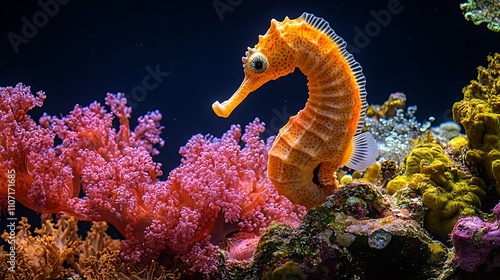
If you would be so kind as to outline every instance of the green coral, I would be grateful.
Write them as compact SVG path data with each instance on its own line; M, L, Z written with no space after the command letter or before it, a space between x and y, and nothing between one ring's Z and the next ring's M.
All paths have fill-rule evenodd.
M288 261L284 266L278 268L273 271L271 276L271 280L292 279L298 279L296 280L303 279L307 279L307 277L302 271L300 265L292 261Z
M468 3L463 3L459 6L464 12L464 16L467 20L472 21L475 25L479 25L483 23L487 23L487 27L491 30L496 32L500 32L500 0L468 0Z
M500 194L500 90L500 54L497 53L492 56L487 57L489 64L487 68L482 67L478 67L478 75L477 80L473 80L468 86L463 89L464 99L458 102L453 105L453 117L456 122L463 125L469 140L469 151L467 151L465 159L470 165L475 167L476 171L495 182L497 193Z
M253 258L255 260L259 260L259 262L253 262L253 266L249 268L251 272L247 275L262 275L262 279L272 279L272 269L270 267L271 261L276 257L275 254L284 243L288 243L290 238L293 231L292 227L286 224L278 223L273 222L268 228L260 239L255 251Z
M427 211L424 218L425 225L431 233L444 237L448 236L460 215L477 215L481 214L481 200L485 198L487 186L481 178L471 176L461 171L453 166L453 162L445 155L441 146L435 143L421 143L414 146L406 159L406 165L405 174L398 176L389 182L386 189L388 194L393 194L407 186L414 190L422 196L423 205L427 207Z

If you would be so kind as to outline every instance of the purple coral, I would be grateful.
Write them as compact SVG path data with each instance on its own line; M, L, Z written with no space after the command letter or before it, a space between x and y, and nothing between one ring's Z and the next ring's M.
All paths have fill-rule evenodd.
M465 270L469 272L474 272L481 268L485 271L491 271L496 268L500 268L500 203L496 205L493 211L497 219L493 222L486 222L477 217L461 217L452 231L451 236L455 249L455 255L458 265Z

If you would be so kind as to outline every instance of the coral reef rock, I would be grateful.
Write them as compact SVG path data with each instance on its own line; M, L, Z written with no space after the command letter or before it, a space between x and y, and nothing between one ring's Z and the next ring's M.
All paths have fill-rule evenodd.
M383 279L390 275L392 279L429 279L438 275L449 251L442 243L432 240L415 220L409 219L408 212L398 208L372 183L358 181L350 183L334 192L325 203L310 210L300 227L295 229L287 225L275 223L268 228L257 245L252 264L242 271L240 266L230 270L232 279Z

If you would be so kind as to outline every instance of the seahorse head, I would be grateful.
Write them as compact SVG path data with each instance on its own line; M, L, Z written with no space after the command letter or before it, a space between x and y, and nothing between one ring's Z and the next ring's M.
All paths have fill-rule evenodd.
M260 35L258 43L254 48L249 48L242 59L245 77L237 91L227 100L221 104L217 100L212 106L214 112L221 117L228 117L231 113L246 97L250 93L254 91L267 82L278 78L288 74L295 70L299 56L298 52L293 45L293 41L286 39L287 29L293 21L286 17L283 22L279 22L274 19L271 22L271 26L265 35Z

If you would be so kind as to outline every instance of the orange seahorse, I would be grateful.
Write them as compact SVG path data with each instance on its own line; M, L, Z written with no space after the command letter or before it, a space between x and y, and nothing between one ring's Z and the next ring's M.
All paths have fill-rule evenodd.
M325 20L304 12L298 19L290 20L287 16L282 23L272 19L270 28L264 36L259 36L259 43L253 48L249 48L242 60L245 76L241 85L230 98L222 103L216 102L211 106L219 117L228 117L231 113L248 95L265 83L291 73L298 68L307 76L308 82L309 97L304 109L298 112L279 132L269 152L268 167L268 176L280 193L289 198L293 203L302 205L308 208L321 204L338 186L334 172L343 165L356 170L363 170L374 162L378 154L377 144L369 132L362 132L367 104L366 99L365 80L361 67L347 51L345 41L337 35Z

